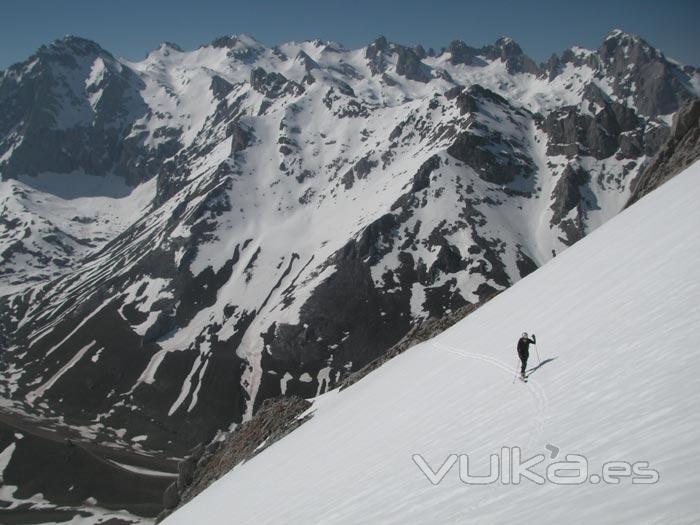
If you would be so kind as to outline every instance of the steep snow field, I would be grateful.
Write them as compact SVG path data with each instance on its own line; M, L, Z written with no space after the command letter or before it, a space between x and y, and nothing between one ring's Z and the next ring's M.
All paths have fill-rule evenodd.
M700 183L700 162L695 165L436 338L407 351L347 390L330 392L315 400L313 418L279 443L235 469L165 521L167 525L202 523L615 523L688 523L700 520L700 440L700 357L696 343L700 338ZM547 453L546 459L531 470L543 476L546 466L572 453L588 457L587 477L601 474L603 463L620 459L631 463L644 461L661 476L656 484L632 484L633 473L615 485L603 482L563 486L547 481L542 486L524 478L519 485L496 483L479 486L461 482L457 463L434 486L411 459L419 453L435 472L451 454L469 454L469 474L488 475L489 455L519 445L524 458ZM537 333L542 366L535 370L527 384L512 379L516 363L515 342L523 329ZM545 444L561 449L555 459ZM533 350L529 367L537 367L537 356Z

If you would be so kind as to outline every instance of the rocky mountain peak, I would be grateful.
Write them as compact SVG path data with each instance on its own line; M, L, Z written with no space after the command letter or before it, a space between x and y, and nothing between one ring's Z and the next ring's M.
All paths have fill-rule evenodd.
M635 35L616 29L611 32L605 39L599 48L598 53L604 62L618 62L625 64L633 63L638 66L657 60L665 60L663 54L644 40Z
M216 39L209 44L211 47L228 50L227 55L230 58L246 64L252 64L267 50L266 46L258 41L252 36L245 34L236 35L223 36Z
M248 50L248 51L260 53L267 47L252 36L244 33L244 34L225 35L214 39L209 45L216 48L225 48L241 52Z
M366 57L374 56L380 52L388 52L390 49L390 45L388 41L384 35L379 35L367 48Z
M614 28L604 37L604 42L616 42L625 44L632 43L639 43L644 41L641 38L634 34L623 30L619 28Z
M393 47L398 56L397 60L396 69L397 74L401 75L410 80L426 83L432 79L430 68L422 62L421 55L413 48L396 45Z
M158 50L167 56L171 52L183 53L184 51L180 46L176 44L171 42L166 41L159 44Z
M209 45L216 48L229 48L234 46L238 41L235 35L224 35L226 36L221 36L214 39Z
M159 44L157 48L148 53L146 59L152 62L158 62L174 53L184 53L184 50L178 45L174 43L165 41Z
M34 69L34 59L36 59L40 65L47 65L52 64L56 65L60 68L77 69L83 64L92 61L100 57L110 63L118 63L112 54L105 50L98 44L91 40L74 36L67 36L51 42L49 45L44 45L39 48L35 54L26 61L18 65L21 68L32 65L30 69Z
M92 55L96 55L102 53L106 53L98 43L88 39L72 35L68 35L62 38L57 39L50 44L47 49L49 52L61 54L66 53L74 54L79 56Z
M501 50L502 56L508 57L508 58L524 54L521 48L511 37L504 36L496 40L493 46L500 50Z
M511 37L500 37L493 45L485 47L482 52L486 56L491 59L501 59L506 65L507 71L512 74L521 73L530 73L536 75L541 72L538 66L532 59L525 55L519 45Z
M452 40L450 43L446 51L450 53L450 62L454 65L462 64L469 65L477 65L484 62L478 59L478 50L465 44L462 40Z
M304 51L300 50L295 57L295 61L296 61L302 64L307 72L311 71L313 69L318 69L319 65Z
M179 52L184 52L184 50L177 44L172 42L166 41L162 43L160 47L162 47L173 50Z
M597 51L601 72L611 79L615 95L621 98L632 97L640 111L647 115L668 115L678 110L683 103L693 97L693 78L698 72L683 69L668 61L663 53L635 35L614 29L608 36Z
M413 48L389 42L384 36L379 36L366 48L365 55L369 68L373 75L384 75L389 66L390 58L396 54L396 73L410 80L426 83L432 79L430 68L421 61L426 55L424 50L421 45ZM394 82L385 76L385 81L389 83Z
M365 56L372 75L382 75L386 70L388 66L388 55L390 55L392 50L392 46L384 36L379 36L369 45L367 47L365 51Z

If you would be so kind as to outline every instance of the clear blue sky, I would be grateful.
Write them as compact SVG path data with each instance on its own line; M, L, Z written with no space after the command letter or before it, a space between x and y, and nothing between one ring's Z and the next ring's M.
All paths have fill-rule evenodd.
M476 47L491 42L504 35L513 37L532 58L539 62L573 45L596 48L611 29L618 28L638 34L670 56L690 65L700 66L700 0L676 0L656 1L642 0L520 1L480 0L476 1L408 0L394 2L357 0L226 1L222 0L119 0L5 0L0 7L0 69L25 59L42 44L69 34L92 39L117 56L134 60L142 58L162 41L172 41L187 49L192 49L221 35L248 33L268 45L294 40L317 38L339 41L349 47L362 47L382 33L390 40L409 45L420 43L438 49L457 37Z

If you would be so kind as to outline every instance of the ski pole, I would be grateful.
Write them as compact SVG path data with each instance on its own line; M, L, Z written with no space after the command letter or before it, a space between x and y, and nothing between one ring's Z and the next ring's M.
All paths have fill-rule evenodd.
M538 359L538 364L541 364L541 359L538 351L538 347L536 343L534 344L535 348Z

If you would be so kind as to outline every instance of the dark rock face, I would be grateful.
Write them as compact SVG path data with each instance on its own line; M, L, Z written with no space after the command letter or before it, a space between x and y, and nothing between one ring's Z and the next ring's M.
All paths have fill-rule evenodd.
M550 81L554 80L562 71L562 60L556 54L552 54L548 60L543 66L544 69L541 73L542 76L546 75L546 78Z
M415 193L427 188L430 184L430 174L440 166L440 159L437 155L433 155L420 166L413 179L412 190Z
M553 213L552 224L559 224L569 212L579 206L582 201L582 197L581 187L588 182L588 175L586 171L579 167L575 168L568 164L555 186L553 195L554 199L552 206ZM580 232L579 238L583 236L583 232Z
M475 168L480 175L486 180L498 184L506 184L513 181L522 167L512 161L505 151L501 156L490 149L492 142L489 138L467 133L461 133L447 151L451 156Z
M212 76L211 86L211 90L215 97L222 99L226 97L233 89L233 85L218 75Z
M381 36L366 48L365 56L372 75L384 75L385 80L390 86L393 81L386 73L389 63L388 57L393 54L397 54L396 73L408 79L424 83L429 82L432 78L429 67L421 61L424 56L419 56L416 50L396 44L392 44L387 41L385 37Z
M634 130L640 126L640 120L634 109L612 100L595 84L587 84L584 90L584 100L588 102L588 110L595 114L601 114L599 121L612 135Z
M579 56L571 50L565 51L560 58L554 55L548 62L545 74L551 79L556 78L566 64L571 64L577 67L589 66L596 72L596 76L610 79L614 94L620 100L632 99L640 114L649 117L669 114L678 110L682 104L695 96L689 88L694 71L679 67L669 62L662 53L637 36L615 30L605 40L596 53Z
M479 107L479 100L487 101L504 106L508 106L508 102L501 96L477 84L474 84L464 91L460 88L453 88L456 90L446 93L446 97L452 98L456 92L456 104L459 109L461 115L478 111Z
M317 287L300 311L300 322L294 325L276 324L271 326L264 338L265 344L270 350L262 356L262 367L269 371L261 380L256 407L266 398L282 395L280 379L286 372L292 375L285 388L309 398L332 388L340 377L348 372L348 362L353 369L364 365L397 341L409 326L407 314L410 296L407 291L387 295L373 282L370 266L394 245L393 233L398 224L394 214L387 214L368 226L358 240L350 241L330 262L335 265L336 272ZM329 348L328 341L342 341L333 348ZM326 368L328 380L318 379ZM309 374L306 381L301 380L303 374ZM342 295L343 301L336 300Z
M243 126L240 122L234 121L227 128L227 135L231 137L232 140L231 145L231 154L233 157L237 153L244 150L250 145L254 138L252 131Z
M497 40L493 45L485 46L481 48L475 48L468 46L463 42L459 40L452 41L447 50L451 54L450 61L453 65L463 64L470 66L481 66L486 65L485 59L492 60L499 59L505 63L507 71L512 74L523 73L539 74L540 70L534 61L525 55L519 45L506 36Z
M598 52L601 61L607 72L614 80L613 88L620 99L632 95L641 113L647 115L661 115L674 112L686 101L693 97L687 88L688 76L672 66L665 56L642 39L623 32L618 31L612 33L603 43ZM632 78L630 78L630 64L634 64Z
M363 157L349 170L343 175L342 180L346 190L352 188L356 179L359 180L365 179L372 169L378 166L378 162L367 157Z
M639 117L633 109L611 100L596 85L588 84L584 91L584 100L589 114L583 114L573 105L552 112L543 120L543 128L549 136L548 154L553 155L564 155L570 158L576 155L590 155L598 159L605 159L619 151L625 158L636 158L642 155L654 154L665 137L667 132L664 126L656 126L645 129Z
M211 45L216 48L227 48L232 47L238 42L237 38L230 36L221 36L212 41Z
M215 48L228 49L227 57L248 64L255 62L260 56L262 52L262 46L250 42L240 36L223 36L212 41L210 45Z
M500 132L486 131L480 127L478 120L474 120L472 126L477 132L466 131L458 134L455 140L447 149L448 154L472 167L483 180L496 184L506 185L512 183L518 178L528 178L532 175L534 168L531 159L521 153L524 145L516 143L513 139L506 139ZM500 96L480 86L476 85L470 87L468 91L457 96L456 103L462 114L478 111L486 103L494 104L517 117L525 117L521 111L513 107Z
M487 58L500 58L506 65L507 71L512 74L521 73L530 73L536 75L540 73L540 70L533 60L526 56L518 44L508 37L503 37L496 41L495 45L485 48Z
M68 37L41 49L26 62L14 65L0 76L0 157L10 149L14 153L0 165L4 177L14 177L21 174L33 175L44 172L68 172L82 170L93 175L102 175L113 171L122 174L130 185L149 179L155 174L161 161L179 147L178 134L173 134L170 139L162 142L159 150L146 149L143 145L144 136L134 127L134 122L147 114L148 109L139 92L143 87L142 81L129 68L124 68L108 53L92 42L74 37ZM73 91L71 80L74 75L83 76L87 93L94 98L92 103L80 98L83 94ZM92 76L88 66L96 61L102 68L101 72ZM65 123L77 121L77 125L68 127Z
M610 120L610 114L604 111L594 118L579 113L575 107L570 107L550 113L544 121L544 128L551 139L547 152L551 155L565 155L569 157L576 155L591 155L599 159L610 157L618 149L617 134L609 131L603 123L607 121L616 128L616 122Z
M401 75L410 80L426 83L432 79L429 68L421 62L421 57L412 49L401 46L396 46L398 58L396 69L397 74Z
M261 67L254 68L250 75L250 84L254 89L272 99L277 98L285 94L289 94L297 96L303 93L305 89L301 85L289 80L281 73L273 72L268 73Z
M633 192L626 206L629 206L695 162L700 158L700 99L694 99L685 104L675 116L670 138L647 167L637 180L633 181Z
M373 75L381 75L387 69L387 62L385 56L390 50L390 45L384 36L380 36L366 49L365 56L368 62L369 68Z
M479 53L479 50L468 46L462 41L458 40L454 40L449 45L447 51L451 53L450 62L454 65L462 64L472 66L485 65L485 61L478 57Z
M302 62L306 71L309 72L315 69L319 69L319 65L307 54L303 51L299 51L295 59Z

